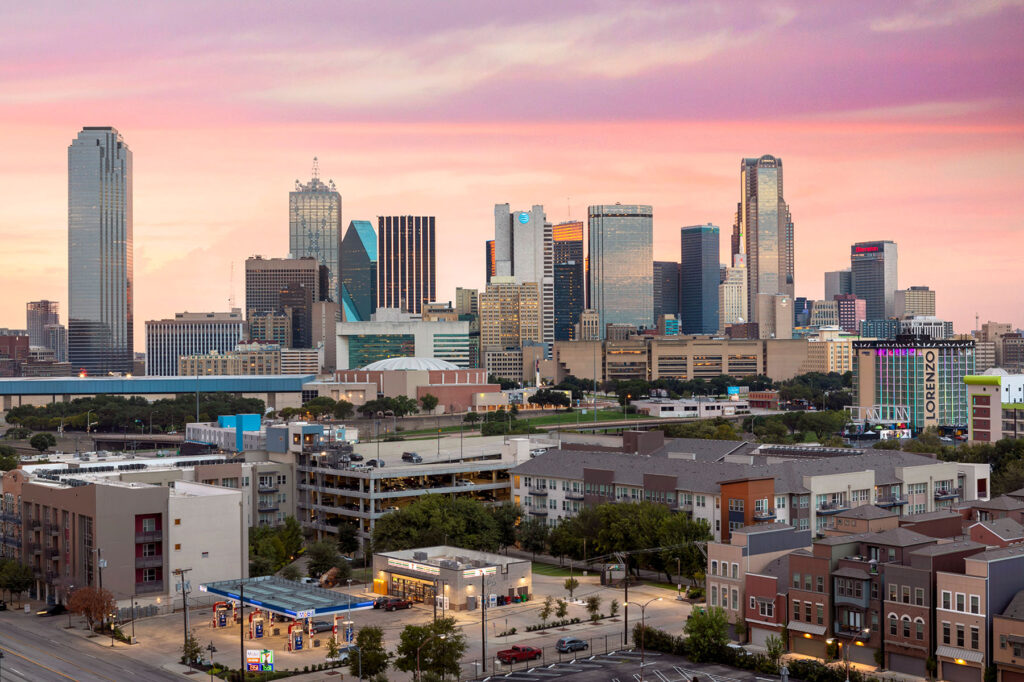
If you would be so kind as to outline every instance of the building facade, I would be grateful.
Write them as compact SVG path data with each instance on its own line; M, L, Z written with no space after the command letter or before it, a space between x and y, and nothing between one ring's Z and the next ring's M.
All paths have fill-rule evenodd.
M720 284L718 289L719 303L719 315L718 332L723 334L727 326L746 323L749 319L747 308L748 303L747 288L747 272L744 264L746 259L739 256L735 259L733 267L727 267L724 280Z
M235 350L223 353L218 352L192 355L183 355L178 358L178 376L215 375L233 376L248 375L253 376L281 374L281 347L276 344L266 344L252 343L238 345Z
M179 370L179 360L182 356L205 355L212 352L223 353L231 352L245 337L245 323L240 309L235 309L228 313L176 313L173 319L146 321L146 375L151 376L176 376Z
M312 301L323 300L325 292L321 291L321 274L320 265L314 257L291 258L264 258L259 255L246 259L245 269L246 275L246 316L269 314L281 314L284 306L281 302L281 292L287 290L292 283L299 285L308 291Z
M681 241L680 290L679 298L680 312L680 331L684 334L714 334L718 329L718 288L721 282L719 255L719 227L710 224L682 228L680 232Z
M672 315L678 319L680 312L680 264L676 262L653 261L653 282L652 289L654 312L654 319L658 320L664 315Z
M441 359L463 368L469 367L469 323L465 321L450 322L446 321L426 322L396 310L379 308L370 321L355 323L339 322L337 329L337 370L360 368L376 361L394 357L421 357Z
M378 218L377 308L394 308L417 314L421 312L423 303L436 300L435 237L435 218L431 216L382 216Z
M340 276L341 296L337 299L341 304L345 321L367 321L376 309L377 299L377 236L370 221L354 220L349 223L341 247L341 272Z
M512 211L508 204L496 204L494 209L496 277L512 277L515 284L534 283L539 287L541 297L542 341L548 343L554 341L554 262L553 227L547 222L543 206L534 204L529 211ZM560 253L574 250L571 242L560 244ZM569 229L570 236L575 236L575 229ZM578 262L582 265L582 256Z
M554 268L554 340L572 340L576 338L576 327L580 320L580 316L584 308L585 289L584 266L583 261L568 261L563 263L555 263Z
M886 240L880 241L855 243L851 247L852 293L866 302L866 319L887 319L895 316L895 293L898 287L898 251L896 242Z
M68 149L68 354L73 366L90 374L129 373L133 370L134 350L133 303L134 299L133 254L132 154L119 132L114 127L84 127Z
M934 317L936 313L936 305L935 292L926 286L912 286L907 289L895 291L895 317L902 318L922 316L927 317Z
M824 281L825 300L834 300L837 295L853 293L852 288L852 273L850 269L845 270L824 272Z
M340 285L342 237L342 198L331 179L325 183L319 179L318 159L314 158L312 179L304 184L296 181L295 188L289 195L289 253L292 258L310 257L318 264L326 267L329 274L326 290L319 292L325 300L340 301Z
M740 172L741 197L737 209L737 224L747 260L748 276L748 309L751 314L751 321L760 323L757 296L761 294L773 295L784 294L792 300L794 293L794 228L789 206L784 199L782 159L767 154L759 158L741 159Z
M55 301L41 300L26 303L26 328L28 332L30 345L32 346L49 348L45 331L46 325L60 325L59 310L59 303Z
M861 327L861 323L866 319L866 302L852 294L840 294L835 296L836 309L838 320L838 324L841 329L852 334L858 334Z
M485 350L501 350L521 347L526 342L543 342L541 294L537 282L516 283L513 277L498 276L493 278L479 298L480 314L480 347Z
M598 311L599 329L604 330L607 324L628 324L638 327L652 327L654 323L653 296L653 208L648 205L615 205L591 205L588 210L589 238L589 307Z
M968 440L973 443L995 442L1004 438L1024 438L1024 375L1010 375L998 369L987 374L966 376L964 380L967 388L969 419Z

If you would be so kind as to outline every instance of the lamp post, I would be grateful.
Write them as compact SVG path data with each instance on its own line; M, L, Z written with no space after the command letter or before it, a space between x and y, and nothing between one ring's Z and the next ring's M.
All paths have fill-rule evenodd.
M210 678L212 682L213 678L213 654L217 652L216 648L212 640L206 648L210 655Z
M653 602L662 600L662 597L655 597L642 604L635 602L628 602L640 607L641 609L641 655L640 678L640 682L643 682L644 677L645 655L645 650L644 646L645 638L645 611L647 606Z
M843 642L838 642L838 645L843 649L845 669L845 682L850 682L849 646L843 646ZM855 642L859 640L863 637L865 638L869 636L870 632L870 628L865 628L852 637L854 638L850 641ZM837 643L836 638L829 638L824 641L829 644Z
M443 640L447 638L447 634L441 634L439 635L431 635L420 644L417 648L417 657L416 678L417 682L421 679L420 657L420 653L422 649L427 643L436 638L437 639Z

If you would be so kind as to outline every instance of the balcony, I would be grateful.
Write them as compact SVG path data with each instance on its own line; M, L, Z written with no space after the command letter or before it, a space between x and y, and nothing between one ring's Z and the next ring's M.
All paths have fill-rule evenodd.
M828 502L817 505L817 513L820 515L833 515L850 509L849 503L843 502Z
M776 512L771 509L766 510L755 510L753 514L753 519L756 521L768 521L776 518Z
M20 525L22 517L18 514L5 512L0 514L0 522L12 523Z
M31 553L40 553L42 548L40 543L36 541L31 541L25 544L27 550Z
M529 494L535 496L547 496L549 491L545 488L529 488Z
M956 487L958 488L936 488L934 492L934 499L939 500L955 499L960 497L962 493L962 488Z
M265 485L261 483L258 487L258 492L266 494L277 493L278 489L277 485L273 484L269 484Z
M259 503L257 507L258 513L273 513L278 511L279 507L277 503Z
M565 496L566 500L580 500L580 501L584 500L584 494L579 491L566 491Z
M52 536L60 535L61 529L56 525L48 525L45 529L45 531Z
M49 583L51 583L60 576L56 571L48 570L43 573L44 580Z
M543 508L532 508L532 507L528 510L530 515L534 516L543 517L548 517L548 510Z
M888 508L905 505L908 503L908 497L905 495L878 495L875 504L880 507L884 508Z
M135 585L135 590L136 594L143 594L159 592L164 592L164 585L162 580L155 580L153 581L137 582Z
M135 559L135 568L157 568L163 566L163 559L162 555L154 555L152 556L137 556Z
M27 523L28 527L32 530L38 530L42 528L42 523L40 519L30 519Z
M135 535L135 543L145 543L162 541L162 530L156 530L152 531L138 532Z
M51 558L56 558L59 554L59 548L55 546L51 546L49 547L45 547L43 551L44 556Z

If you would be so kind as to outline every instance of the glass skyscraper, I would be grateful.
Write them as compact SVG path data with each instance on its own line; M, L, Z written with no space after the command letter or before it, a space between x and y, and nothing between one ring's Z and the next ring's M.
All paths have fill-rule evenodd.
M739 229L735 237L736 241L743 246L747 258L748 280L748 307L753 321L757 323L757 294L787 294L791 299L794 295L794 228L788 204L784 200L782 159L767 155L758 158L746 158L741 160L741 199L737 208L736 225Z
M289 252L292 258L313 257L320 264L328 268L330 279L328 292L320 292L324 300L340 301L342 198L331 179L325 184L319 177L318 159L314 158L312 179L306 185L296 181L295 190L289 193Z
M891 318L895 316L895 292L898 288L897 279L898 275L897 266L898 255L896 242L886 240L880 241L855 243L851 247L851 279L852 293L866 301L866 319L870 320Z
M368 321L376 308L377 294L377 236L370 221L354 220L348 226L342 244L341 267L341 302L344 321Z
M422 312L423 303L436 300L435 245L435 218L431 216L382 216L378 218L377 308L394 308L417 314Z
M678 319L680 312L679 298L680 290L680 264L676 262L657 261L653 262L653 294L654 318L657 322L662 315L673 315Z
M554 225L551 229L554 266L554 340L575 340L575 326L579 323L580 315L585 307L585 284L586 274L583 243L584 225L582 221L570 221Z
M92 375L132 372L134 357L133 334L133 222L132 199L132 154L119 132L112 127L84 127L68 148L68 271L69 295L68 354L74 370L84 370Z
M509 204L496 204L494 209L495 223L495 264L496 276L503 277L512 276L517 284L535 282L540 287L541 301L542 341L548 344L554 340L554 313L553 266L554 262L553 247L553 226L547 222L543 205L533 205L529 211L511 211Z
M588 210L589 234L589 253L590 307L597 310L600 335L604 339L606 324L628 324L640 327L653 327L653 211L650 205L615 205L591 205Z
M681 228L680 293L679 297L680 311L680 333L685 334L715 334L719 326L718 303L718 287L721 281L719 257L720 249L719 227L710 224Z

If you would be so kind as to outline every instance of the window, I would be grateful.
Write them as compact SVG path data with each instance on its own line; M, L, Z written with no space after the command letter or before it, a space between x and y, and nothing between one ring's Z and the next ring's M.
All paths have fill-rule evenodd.
M888 586L889 590L889 594L888 599L893 602L897 601L898 586L893 583Z
M180 551L181 549L181 545L180 543L176 543L174 546L174 550L176 551Z
M941 595L942 603L942 608L948 610L951 608L951 592L947 591L942 591Z
M776 496L776 500L775 505L776 509L782 509L786 508L786 496Z
M910 629L911 621L909 616L904 616L902 620L902 637L910 639Z
M980 614L980 600L978 595L970 595L970 612L974 614Z
M948 645L950 644L950 622L942 622L942 630L943 644Z
M721 520L717 519L715 521L715 529L716 533L719 532L720 532L720 521Z
M812 602L805 602L805 620L808 622L812 622L812 618L811 614L812 608Z
M1000 635L1000 641L999 645L1001 649L1005 649L1007 640L1006 635Z
M732 589L732 610L738 610L739 606L739 602L738 591L737 589Z
M812 587L812 576L809 574L805 574L804 579L804 587L805 591L811 591Z
M800 600L793 600L793 620L798 621L800 620Z
M155 543L148 543L143 546L143 557L151 557L156 556L156 547Z
M924 605L924 592L923 588L915 588L915 602L914 600L915 605L922 606Z
M204 551L201 555L201 558L205 559L209 558L209 553L208 551Z
M749 599L749 608L752 610L756 608L756 598L752 596Z
M871 584L871 599L878 599L879 593L879 586L878 582L873 581Z
M970 630L971 643L969 648L977 650L979 647L979 628L976 626L972 626Z
M910 604L910 596L911 594L909 586L902 586L902 603L906 604Z
M962 612L966 611L965 604L965 595L962 593L956 593L955 598L956 607L955 607L957 611Z
M713 560L711 563L711 574L713 575L717 575L718 573L718 564L717 560Z
M720 508L720 498L716 496L714 499L715 499L715 507L716 509Z
M888 562L892 562L896 560L896 552L894 548L889 548L888 551Z
M793 573L793 588L799 589L801 585L801 574L797 573Z
M916 640L923 640L924 634L924 621L920 618L915 621L916 633Z
M716 607L718 603L717 600L717 586L711 586L711 605Z
M819 593L823 593L824 589L824 581L823 576L816 576L816 591Z
M823 624L823 619L824 613L823 604L817 602L816 607L816 612L817 624Z
M965 644L965 630L963 624L956 624L956 646L963 648Z
M774 602L766 601L760 601L758 607L758 611L759 615L765 617L770 618L774 618Z
M143 532L154 532L156 529L156 518L144 518L142 521L142 528ZM180 521L180 519L176 519L176 521Z
M157 580L157 569L153 568L143 569L143 582L153 582Z

